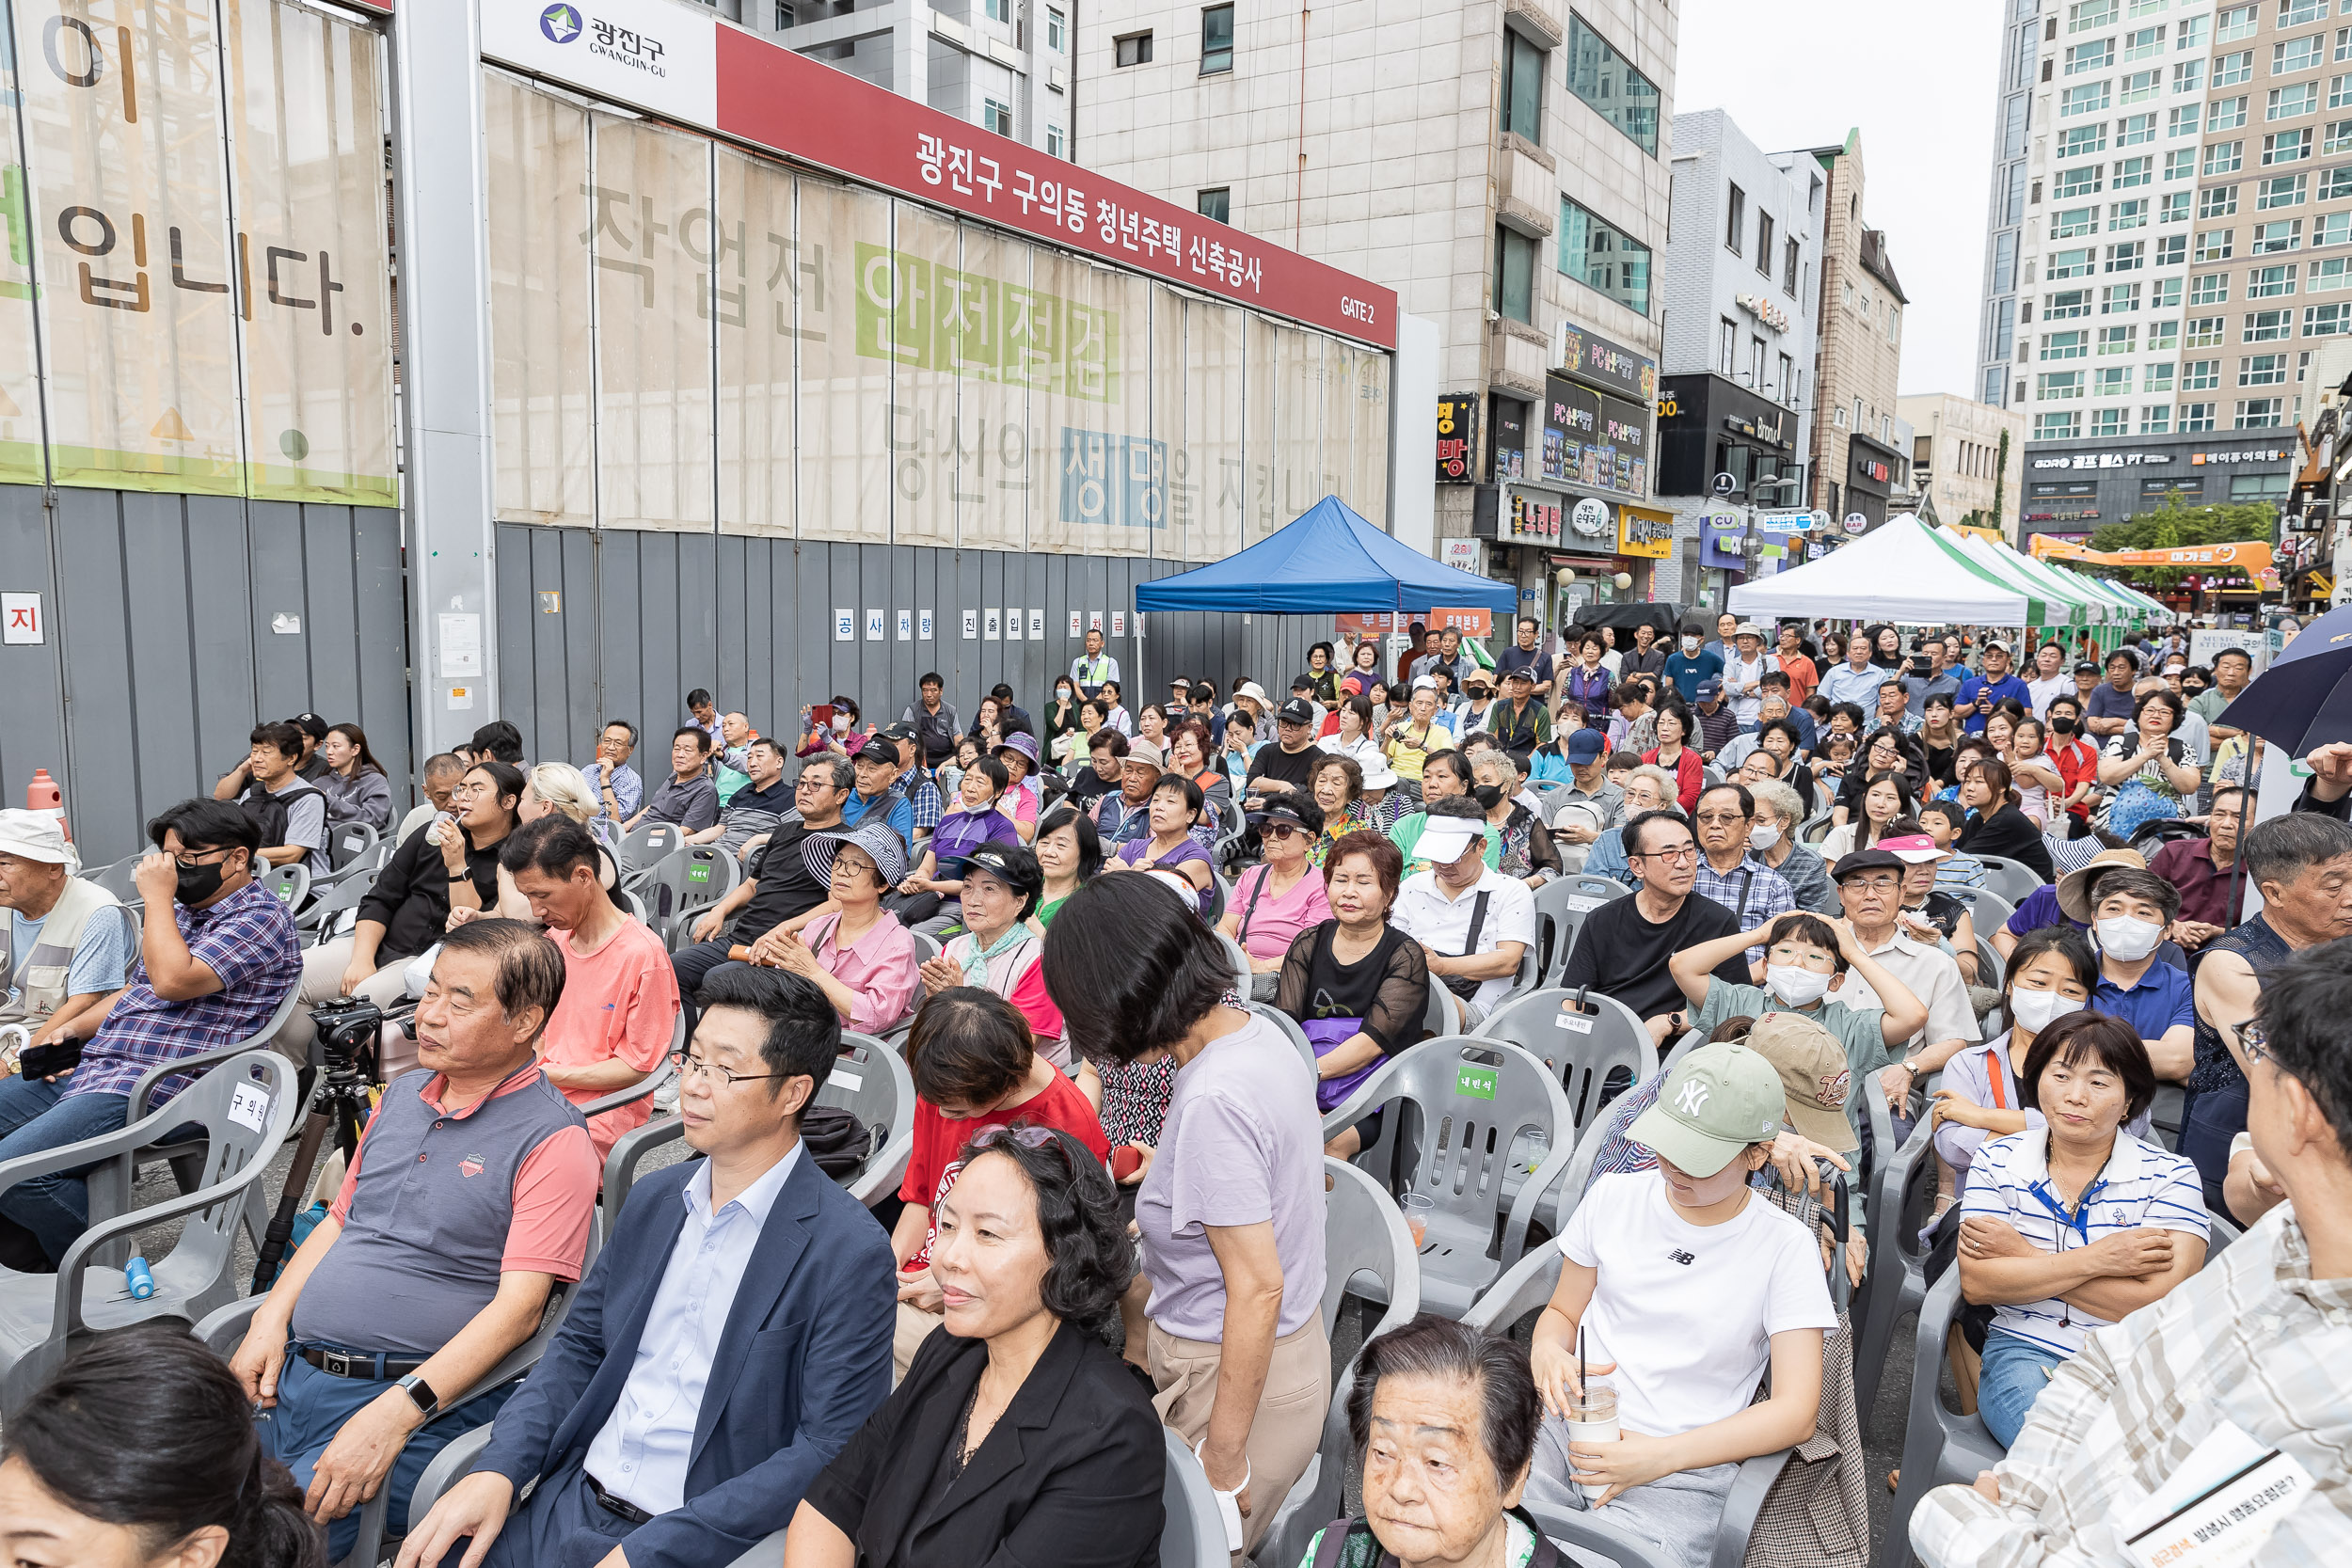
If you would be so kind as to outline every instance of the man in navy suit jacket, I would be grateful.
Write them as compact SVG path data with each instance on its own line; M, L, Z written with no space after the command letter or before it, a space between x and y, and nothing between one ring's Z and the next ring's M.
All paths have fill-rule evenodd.
M505 1407L476 1465L408 1535L399 1565L459 1563L463 1537L488 1542L488 1568L706 1568L729 1561L789 1522L805 1488L889 1394L897 1287L889 1238L868 1212L814 1164L798 1137L802 1112L836 1060L841 1025L833 1006L810 981L777 969L734 965L711 977L679 1095L687 1142L708 1158L665 1168L639 1182L544 1358ZM513 1499L535 1479L537 1488L518 1510Z

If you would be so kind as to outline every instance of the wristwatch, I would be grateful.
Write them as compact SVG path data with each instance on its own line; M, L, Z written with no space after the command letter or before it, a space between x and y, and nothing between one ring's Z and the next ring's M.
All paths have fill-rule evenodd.
M422 1416L428 1419L432 1418L439 1408L438 1395L420 1375L413 1372L399 1380L398 1386L405 1391Z
M447 880L452 885L471 880L472 877L470 870L450 874Z

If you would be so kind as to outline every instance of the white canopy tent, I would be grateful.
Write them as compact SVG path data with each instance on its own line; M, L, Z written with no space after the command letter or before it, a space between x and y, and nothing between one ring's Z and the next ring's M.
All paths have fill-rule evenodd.
M2008 626L2044 624L2046 601L1994 574L1947 536L1905 513L1820 560L1730 589L1727 609L1744 619L1833 617L1931 625L1957 623Z

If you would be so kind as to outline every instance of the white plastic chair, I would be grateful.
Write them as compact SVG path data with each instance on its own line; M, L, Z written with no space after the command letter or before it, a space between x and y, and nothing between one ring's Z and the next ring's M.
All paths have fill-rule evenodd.
M1985 869L1985 889L2009 904L2012 911L2044 884L2042 879L2031 868L2020 862L1996 856L1978 856Z
M1245 1003L1249 1011L1265 1019L1283 1034L1303 1055L1311 1076L1317 1072L1316 1056L1311 1043L1297 1022L1270 1004L1256 1002Z

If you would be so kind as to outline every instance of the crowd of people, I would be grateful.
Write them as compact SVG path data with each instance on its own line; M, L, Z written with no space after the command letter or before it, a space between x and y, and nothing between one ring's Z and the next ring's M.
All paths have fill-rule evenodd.
M323 1179L310 1227L225 1364L154 1328L99 1338L0 1436L0 1534L80 1544L127 1530L146 1560L306 1565L350 1550L359 1505L383 1490L406 1564L725 1561L785 1528L790 1565L1148 1561L1162 1528L1163 1426L1194 1452L1247 1555L1317 1451L1331 1400L1323 1164L1378 1144L1384 1111L1325 1138L1322 1117L1425 1037L1467 1033L1540 980L1623 1004L1664 1065L1608 1089L1591 1178L1560 1204L1559 1282L1524 1343L1426 1316L1365 1345L1346 1403L1364 1509L1318 1535L1306 1563L1558 1561L1542 1521L1597 1508L1677 1562L1705 1563L1738 1464L1852 1422L1851 1345L1805 1194L1842 1166L1860 1219L1875 1096L1899 1145L1917 1128L1937 1185L1918 1244L1963 1290L1964 1393L2011 1463L1921 1505L1915 1539L1931 1564L2048 1560L2166 1468L2111 1425L2185 1431L2177 1387L2211 1389L2258 1444L2309 1456L2345 1408L2342 1359L2325 1354L2351 1275L2352 1078L2330 1033L2352 982L2352 743L2318 748L2295 810L2248 824L2263 742L2220 721L2252 663L2138 637L2094 664L2059 642L1723 619L1708 626L1514 629L1492 657L1441 628L1392 659L1374 638L1316 644L1279 702L1256 681L1182 676L1135 710L1099 632L1031 712L1001 683L962 714L930 673L904 705L838 693L771 735L695 689L657 776L638 772L633 721L581 737L589 761L537 760L502 721L421 765L408 813L357 725L269 721L212 791L154 819L130 906L86 877L53 817L0 810L7 1014L40 1069L0 1079L0 1163L54 1150L166 1107L192 1072L129 1096L149 1070L248 1041L312 1061L312 1009L348 997L414 1015L358 1150ZM848 1196L823 1089L851 1032L903 1053L916 1095L904 1178L876 1211ZM89 1223L83 1175L64 1170L0 1190L0 1267L54 1271ZM729 891L657 929L635 912L633 847L651 825L736 863ZM599 1252L591 1243L605 1158L671 1069L687 1161L639 1179ZM308 931L261 878L293 863L331 886L344 824L387 841L343 930ZM204 1449L169 1485L73 1413L108 1398ZM2322 1561L2348 1550L2339 1467L2280 1531ZM435 1452L496 1418L488 1448L428 1512L407 1500ZM1619 886L1547 956L1539 912L1579 873ZM525 1379L485 1382L562 1301L565 1323ZM1868 1554L1867 1512L1848 1496L1832 1563ZM1588 1383L1612 1387L1624 1435L1591 1441ZM2031 897L1991 897L1989 866L2030 872ZM2209 1268L2219 1216L2253 1232ZM2296 1369L2300 1388L2247 1374L2265 1354ZM1846 1283L1879 1279L1855 1226Z

